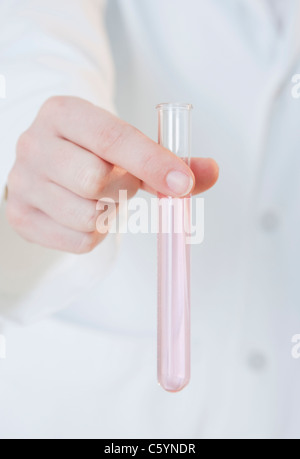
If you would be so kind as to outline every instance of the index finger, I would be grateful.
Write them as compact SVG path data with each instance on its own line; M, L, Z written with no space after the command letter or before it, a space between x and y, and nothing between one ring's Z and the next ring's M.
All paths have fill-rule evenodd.
M195 178L192 171L185 162L163 147L154 142L135 128L105 110L101 109L86 101L71 97L59 97L53 99L51 108L53 115L50 120L58 135L92 152L101 158L124 169L144 182L150 187L163 194L178 197L186 196L192 191L195 185Z

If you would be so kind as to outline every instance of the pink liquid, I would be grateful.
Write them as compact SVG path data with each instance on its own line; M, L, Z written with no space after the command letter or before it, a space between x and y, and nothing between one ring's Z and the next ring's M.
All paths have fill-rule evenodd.
M177 199L160 197L158 248L158 379L161 386L166 390L172 392L177 392L181 390L189 383L190 377L190 245L186 245L186 234L190 233L191 217L191 198Z

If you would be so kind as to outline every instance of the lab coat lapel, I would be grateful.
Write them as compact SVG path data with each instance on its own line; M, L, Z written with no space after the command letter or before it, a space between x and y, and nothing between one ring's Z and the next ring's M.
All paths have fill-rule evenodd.
M271 66L265 82L265 87L262 93L263 95L257 110L257 117L261 119L257 124L259 130L253 144L253 152L257 151L257 174L255 179L257 192L259 192L259 183L261 183L267 149L267 145L274 104L284 88L289 82L293 74L293 69L300 57L300 1L294 0L290 17L290 21L286 28L286 32L279 36L279 39L277 56Z

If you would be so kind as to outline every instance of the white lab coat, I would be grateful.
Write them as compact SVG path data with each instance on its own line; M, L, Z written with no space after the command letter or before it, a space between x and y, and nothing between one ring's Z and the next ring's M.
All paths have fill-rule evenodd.
M150 136L156 138L155 104L166 101L185 101L194 103L193 156L212 156L219 162L221 173L219 184L205 195L205 243L192 247L192 313L193 331L192 382L186 390L176 395L165 394L156 384L156 278L155 235L110 236L94 253L80 257L55 253L28 244L15 236L1 216L0 307L7 347L7 359L0 362L0 437L70 438L299 438L300 404L298 389L300 364L291 357L291 339L300 329L300 299L297 275L300 271L299 205L300 137L300 102L292 97L291 77L300 71L300 0L287 0L283 25L266 1L251 0L109 0L104 25L104 1L70 0L8 1L0 5L0 72L7 77L8 92L6 101L1 101L0 131L1 164L0 183L2 189L14 158L14 147L19 134L30 124L44 100L54 94L72 94L84 97L118 114ZM30 324L26 327L15 326L14 322Z

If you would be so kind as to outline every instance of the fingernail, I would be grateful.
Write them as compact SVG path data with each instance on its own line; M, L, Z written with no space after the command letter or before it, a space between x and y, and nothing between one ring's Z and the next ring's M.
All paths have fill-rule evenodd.
M173 171L168 174L166 181L168 186L171 191L180 197L181 196L185 196L191 192L194 185L194 183L193 178L183 173L177 171Z

